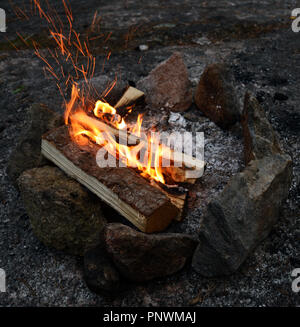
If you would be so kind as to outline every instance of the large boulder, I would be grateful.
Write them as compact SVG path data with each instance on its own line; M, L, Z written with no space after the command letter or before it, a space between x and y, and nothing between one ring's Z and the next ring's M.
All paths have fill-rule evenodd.
M225 64L218 63L207 66L203 73L197 86L194 98L197 106L208 118L224 129L228 128L240 119L241 104L235 88L235 80L232 72L229 66Z
M196 271L205 276L211 277L230 274L236 271L244 261L249 254L269 233L278 218L280 206L288 194L292 178L292 162L288 155L275 154L258 160L251 161L244 171L232 177L230 181L223 191L209 205L201 223L200 236L200 242L194 255L192 264Z
M7 169L7 173L16 187L17 185L17 178L26 170L46 164L46 160L41 156L41 136L48 131L63 124L63 120L62 116L49 109L49 108L42 104L33 104L28 110L27 117L24 129L16 146L10 156Z
M244 103L244 107L242 117L242 122L244 138L244 151L245 163L246 165L252 160L260 159L267 155L271 155L276 153L280 153L282 152L280 148L276 133L273 129L271 125L266 117L264 109L261 106L256 98L250 93L246 93Z
M20 190L27 213L30 219L31 225L36 236L46 245L72 254L81 255L88 249L98 244L99 240L99 236L105 224L105 220L102 214L100 200L89 192L77 182L67 176L59 169L55 167L43 166L45 167L31 169L22 173L18 180Z
M182 269L188 259L192 257L194 251L198 243L190 235L172 233L152 234L151 235L136 231L130 227L120 224L108 224L104 231L104 237L107 251L118 269L127 279L134 281L145 281L164 276L170 275Z
M150 72L148 76L138 81L137 88L144 92L146 97L146 103L147 103L154 108L161 108L163 107L172 111L179 112L187 110L192 105L192 92L187 69L180 53L175 52L170 58L160 64Z

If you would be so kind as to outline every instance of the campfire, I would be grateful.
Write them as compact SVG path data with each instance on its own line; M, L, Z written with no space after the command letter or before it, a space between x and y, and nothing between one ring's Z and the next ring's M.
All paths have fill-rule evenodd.
M90 141L103 147L111 156L115 157L128 167L138 168L137 169L143 177L154 180L162 184L166 184L166 179L164 175L168 175L170 183L177 182L186 182L188 174L184 168L178 165L178 161L182 159L183 154L174 152L171 148L160 143L160 138L153 133L146 134L142 129L142 115L139 114L136 122L127 127L125 120L117 112L117 108L126 102L131 102L144 95L142 92L130 86L123 96L118 102L115 108L105 102L98 100L93 109L83 110L84 102L80 96L80 91L74 86L72 92L71 100L67 105L65 116L65 122L69 127L71 139L80 146L86 145ZM187 164L189 168L196 165L198 170L203 169L203 162L190 157L186 156L184 160ZM116 142L115 136L122 140L129 140L136 145L129 146L121 142ZM168 163L162 167L163 161L167 159ZM125 108L132 111L132 105Z
M102 76L96 66L97 62L91 50L92 41L102 37L105 45L111 35L97 36L99 19L96 13L89 29L81 35L73 27L74 20L70 6L63 0L67 28L54 10L44 10L38 0L33 0L36 10L49 26L49 34L55 48L42 49L33 41L35 54L44 62L44 73L53 77L63 99L64 119L39 105L40 111L35 106L32 110L38 116L46 115L48 122L41 121L38 138L42 142L36 158L42 155L51 162L42 167L36 162L18 175L18 183L34 232L43 243L54 248L85 256L85 278L91 289L119 289L119 274L132 281L146 281L178 272L190 260L194 269L201 275L209 277L230 274L236 271L259 242L267 236L277 219L281 202L287 196L292 176L291 159L281 149L275 133L258 101L251 93L245 92L241 95L230 66L224 63L208 65L202 74L193 95L193 91L183 56L178 51L154 68L145 78L128 83L112 97L115 90L124 82L117 74L106 83L97 85L97 78ZM198 137L202 127L210 140L205 145L209 153L206 172L203 152L198 153ZM108 207L114 209L112 221L105 211ZM112 55L108 48L104 63L108 63ZM181 124L177 131L174 122ZM203 137L200 148L204 151ZM189 219L182 220L188 212ZM124 218L137 228L132 228ZM114 224L114 219L124 224ZM246 154L243 162L241 153Z
M133 223L136 227L145 232L153 232L165 229L173 219L181 219L188 189L179 186L183 183L194 183L196 179L188 176L201 176L204 165L202 161L175 151L169 147L160 143L160 139L153 132L147 135L142 129L142 116L138 115L137 121L128 127L124 119L118 113L117 109L106 102L97 100L93 108L85 108L84 97L80 95L80 90L73 85L71 100L66 104L65 121L66 125L45 135L42 141L42 153L67 173L75 178ZM143 96L143 92L129 86L116 106L126 103L126 109L131 110L132 102ZM134 145L127 145L127 140L131 140ZM110 176L109 181L106 176Z
M63 1L65 12L69 25L67 30L52 10L45 11L39 2L35 0L35 5L41 17L46 20L49 26L49 32L56 46L55 51L48 50L58 69L54 68L34 43L35 53L45 64L45 71L53 76L62 95L65 99L65 91L68 87L72 88L70 99L65 101L65 127L60 129L61 133L74 149L72 155L59 145L59 141L52 136L58 136L57 131L51 132L44 137L42 143L42 153L67 173L78 180L133 223L143 231L152 232L164 229L174 219L181 219L188 187L180 184L192 184L202 175L204 167L203 157L195 158L189 153L182 153L183 148L178 152L172 143L172 137L162 140L158 132L151 126L147 130L143 129L143 114L138 114L136 121L127 121L131 113L135 113L137 101L145 96L144 92L130 86L125 91L122 97L115 103L108 103L107 98L118 82L116 78L100 95L93 87L90 82L94 74L96 61L89 48L89 35L83 40L73 27L73 18L71 8ZM132 180L143 178L146 191L148 197L153 197L153 193L160 194L161 200L144 212L136 204L138 197L130 204L127 198L115 192L115 188L122 189L121 193L128 193L127 186L121 174L116 173L117 169L123 169L123 173L127 169L132 170ZM111 176L118 174L117 185L108 186L98 175L97 169L103 170ZM75 164L75 148L86 153L85 166ZM75 74L66 73L64 69L66 63L70 63ZM92 160L97 162L98 167L91 171L89 167L94 167ZM87 60L83 63L79 63L79 55ZM96 15L91 25L91 31L96 21ZM140 189L141 195L145 197L144 190ZM105 60L109 60L111 53L109 52ZM83 82L77 83L81 75ZM143 201L142 206L150 206ZM88 155L93 153L93 159ZM64 134L67 129L68 135Z

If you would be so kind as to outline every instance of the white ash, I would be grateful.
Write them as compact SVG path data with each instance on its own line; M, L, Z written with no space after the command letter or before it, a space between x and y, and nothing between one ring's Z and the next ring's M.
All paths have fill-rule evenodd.
M224 131L206 117L200 116L199 110L195 109L194 115L198 115L198 121L194 122L185 119L184 128L182 123L175 123L181 121L183 117L179 114L170 113L169 122L171 131L186 132L204 132L204 159L206 166L203 176L191 187L189 194L192 202L189 206L189 215L176 227L172 226L177 232L185 232L193 234L198 230L200 225L201 213L207 205L218 193L222 191L231 176L242 170L243 166L243 141L237 125L236 131ZM195 144L183 144L186 150L191 151L190 147L192 147L193 156L195 156L196 152L201 153L203 145L200 143L195 149ZM172 122L174 123L170 125L170 117Z
M168 122L171 126L182 127L182 128L186 127L187 123L184 117L179 113L175 113L171 112L169 118Z

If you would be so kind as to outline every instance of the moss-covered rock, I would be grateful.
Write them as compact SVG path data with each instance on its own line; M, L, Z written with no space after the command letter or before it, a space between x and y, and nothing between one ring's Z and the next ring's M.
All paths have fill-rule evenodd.
M55 167L43 166L45 167L31 169L26 171L19 177L18 182L25 207L35 234L44 244L72 254L81 255L88 249L99 243L100 239L99 235L105 224L105 219L102 214L100 200L89 192L77 182L67 176L59 169Z

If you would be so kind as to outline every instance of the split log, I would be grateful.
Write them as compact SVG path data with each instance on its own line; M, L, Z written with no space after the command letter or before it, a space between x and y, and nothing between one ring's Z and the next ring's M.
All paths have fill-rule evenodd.
M67 125L46 133L42 139L42 154L48 159L53 162L65 172L85 186L105 202L111 206L143 232L151 233L164 230L180 213L180 210L173 204L165 193L154 187L145 179L136 173L133 169L126 168L100 168L96 162L96 154L100 146L90 143L87 146L81 147L71 141Z
M182 220L184 216L184 210L188 194L188 190L185 191L180 194L173 194L167 191L163 188L158 185L154 180L152 184L152 185L160 190L170 199L171 203L179 209L179 213L174 219L177 221L182 221Z
M141 91L133 87L129 86L121 98L117 103L114 108L118 108L126 106L131 104L135 102L139 99L143 97L144 97L145 94Z

